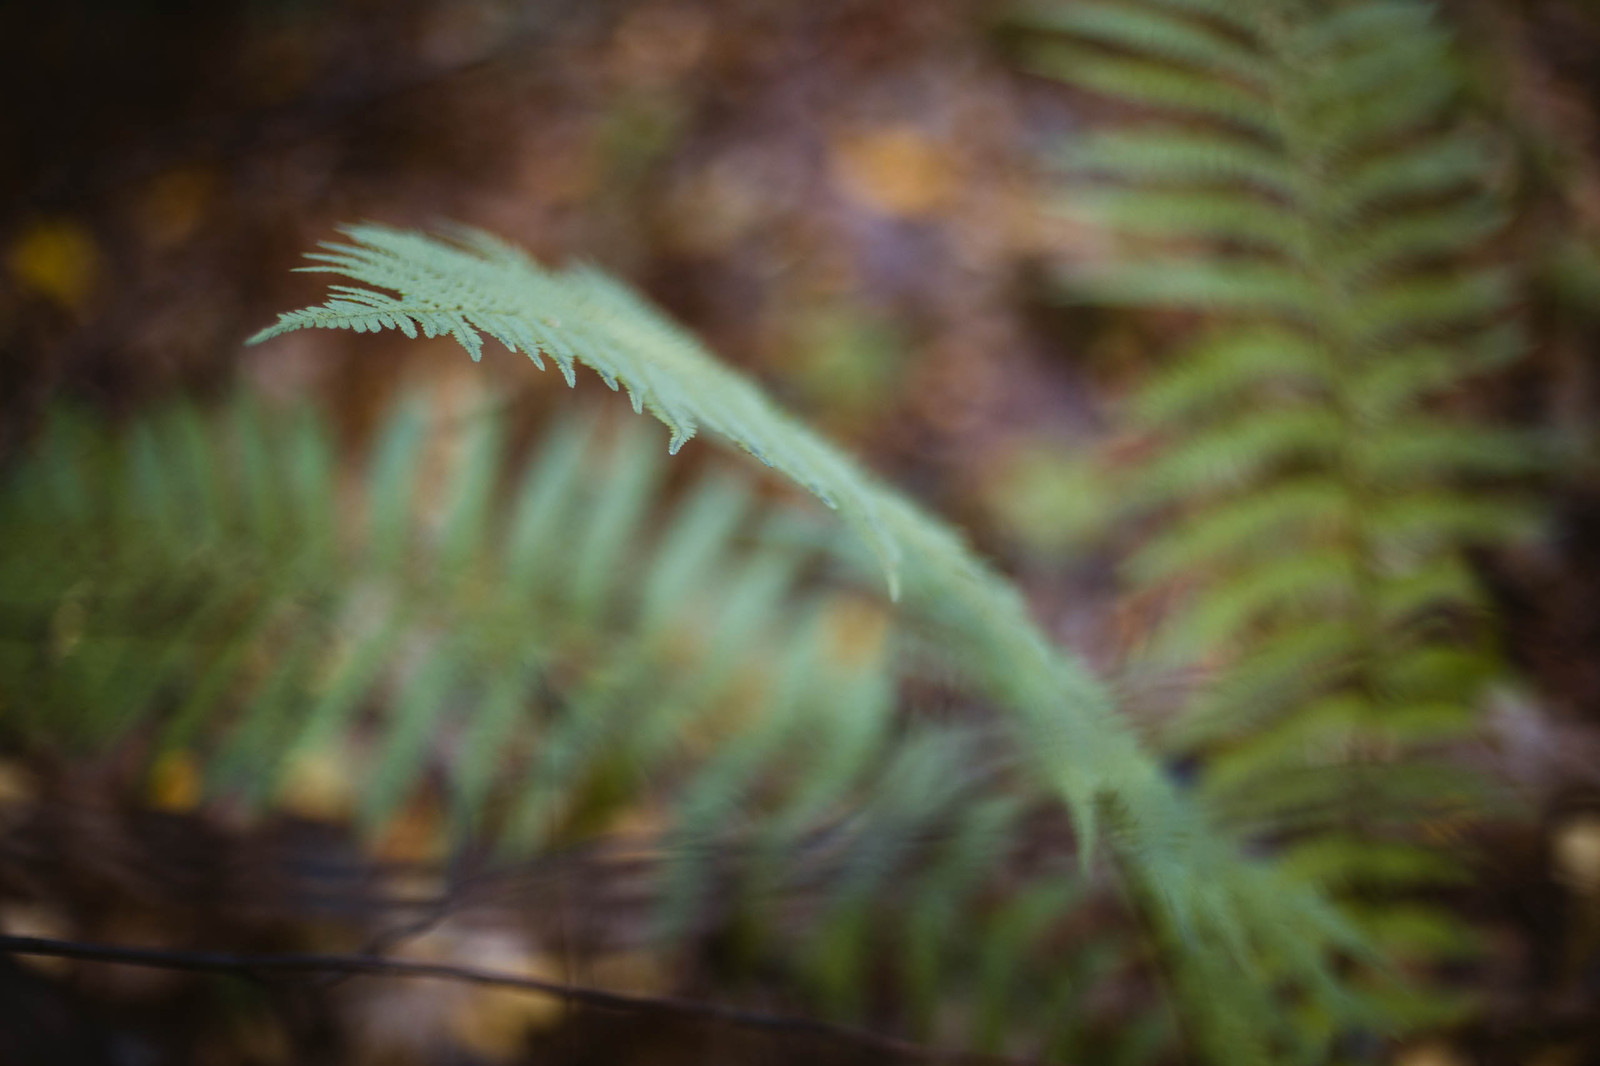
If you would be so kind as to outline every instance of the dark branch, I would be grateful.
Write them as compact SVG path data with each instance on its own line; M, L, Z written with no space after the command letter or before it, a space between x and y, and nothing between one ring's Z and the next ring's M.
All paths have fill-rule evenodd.
M389 958L376 955L344 955L301 953L259 954L143 948L0 934L0 954L44 956L195 972L226 972L249 976L276 973L312 973L436 979L515 989L560 998L570 1005L599 1010L695 1019L742 1028L787 1033L872 1049L906 1058L957 1063L1021 1066L1021 1060L942 1050L862 1030L798 1017L763 1014L688 999L631 995L471 967Z

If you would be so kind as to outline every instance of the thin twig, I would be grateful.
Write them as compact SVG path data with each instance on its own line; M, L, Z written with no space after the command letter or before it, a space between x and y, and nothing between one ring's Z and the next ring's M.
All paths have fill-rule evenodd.
M996 1066L1024 1066L1024 1060L939 1049L859 1029L799 1017L753 1013L719 1005L673 997L649 997L576 986L473 967L389 958L381 956L298 953L261 954L145 948L0 934L0 954L43 956L194 972L229 972L249 976L271 973L330 973L398 978L428 978L515 989L559 998L571 1005L603 1010L698 1019L742 1028L788 1033L871 1049L911 1059Z

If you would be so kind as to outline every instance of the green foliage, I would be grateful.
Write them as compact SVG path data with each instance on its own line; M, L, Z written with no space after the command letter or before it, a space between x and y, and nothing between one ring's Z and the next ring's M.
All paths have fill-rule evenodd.
M1066 282L1073 299L1198 313L1200 339L1136 390L1128 415L1154 444L1153 457L1115 473L1118 505L1163 520L1129 560L1128 575L1140 589L1187 582L1183 602L1155 640L1145 669L1200 664L1210 675L1165 730L1168 749L1201 761L1201 791L1214 810L1275 846L1290 870L1337 893L1392 955L1416 963L1459 953L1469 937L1434 911L1397 905L1462 873L1425 839L1427 822L1483 810L1487 791L1449 753L1474 739L1485 689L1501 672L1463 548L1513 537L1529 517L1502 488L1538 463L1529 438L1467 421L1449 402L1464 381L1514 358L1519 341L1506 324L1516 290L1484 249L1498 217L1485 185L1493 160L1486 144L1458 115L1450 45L1425 4L1404 0L1205 2L1201 0L1122 0L1039 5L1036 68L1138 108L1141 118L1070 142L1060 158L1071 177L1061 207L1119 237L1115 261L1075 272ZM1401 1022L1426 1021L1439 1011L1409 1002L1389 1012Z
M1350 1005L1328 967L1329 952L1362 950L1315 893L1268 864L1243 858L1193 797L1179 791L1120 723L1105 689L1034 626L1018 593L975 559L951 531L860 471L843 456L773 408L754 387L720 365L681 332L614 283L591 271L545 271L515 251L477 235L453 244L366 225L349 231L354 243L329 246L315 267L347 275L362 286L337 286L326 305L284 315L261 339L295 328L399 329L409 334L451 335L477 357L484 332L535 359L553 358L571 382L573 362L582 360L668 423L676 449L702 424L766 461L836 508L888 569L891 590L903 590L904 613L981 692L1006 711L1034 782L1068 806L1076 823L1083 862L1102 818L1117 857L1153 920L1172 932L1168 945L1180 968L1205 968L1210 986L1190 1006L1217 1031L1228 1017L1242 1038L1216 1050L1238 1062L1309 1052L1300 1026L1281 1009L1283 987L1257 981L1257 968L1271 959L1295 992L1325 1017L1343 1017Z
M354 486L334 458L330 429L310 413L292 422L242 401L220 418L181 407L114 434L66 414L55 418L32 458L7 479L2 518L10 546L0 581L8 605L26 621L6 645L6 677L18 729L98 744L159 725L158 750L209 749L218 787L260 801L277 788L280 769L349 735L371 735L361 813L370 827L387 822L433 767L446 772L463 819L477 822L493 782L522 775L558 792L591 774L592 746L611 739L562 732L639 706L648 683L653 714L724 713L739 670L696 635L716 635L753 656L796 656L801 632L826 614L824 601L801 595L796 576L827 543L781 546L806 530L789 511L758 508L744 481L713 473L686 490L655 537L644 532L664 486L660 457L631 431L603 449L594 419L560 423L521 472L507 459L502 422L491 411L449 420L416 401L400 406L372 446L366 476ZM799 675L789 698L807 707L839 701L841 685L879 692L868 718L886 714L882 655L864 654L859 673L818 669ZM537 847L562 819L530 793L501 814L518 847ZM538 712L553 689L588 713L543 723ZM639 721L635 742L671 743L677 727ZM663 751L640 751L646 763L666 760Z
M477 361L485 333L513 351L525 351L542 370L544 357L550 357L571 387L578 361L596 371L611 389L626 388L636 413L648 409L672 431L668 451L674 455L703 425L734 442L835 508L879 554L893 595L899 582L901 546L880 511L883 502L846 457L820 439L799 431L751 385L705 358L694 340L647 308L629 291L595 270L545 271L518 250L478 233L464 233L459 246L406 232L370 225L349 228L352 244L331 244L309 257L324 264L302 269L343 274L374 288L333 285L334 295L323 306L282 314L278 323L253 337L253 343L299 328L398 329L410 337L451 335Z
M330 427L309 412L290 420L242 401L215 415L179 407L115 432L63 413L0 488L0 526L10 550L0 565L0 600L7 608L0 672L11 739L98 749L144 745L158 768L175 752L203 766L214 802L346 818L378 835L421 800L451 813L457 846L494 845L516 857L580 845L621 848L648 861L657 948L721 924L740 927L744 954L783 969L788 983L840 1017L863 1011L877 954L888 950L915 1005L905 1023L926 1030L952 996L990 1004L964 1037L982 1044L1073 1029L1036 990L1060 984L1058 962L1035 938L956 935L961 929L1051 923L1082 886L1070 861L1022 862L1024 820L1049 808L1002 732L919 714L897 696L899 674L928 667L855 583L837 530L790 505L762 501L749 480L717 467L672 486L660 453L630 421L613 434L593 417L559 422L523 462L507 446L508 430L494 410L451 415L417 401L398 406L374 441L361 478L336 461ZM331 760L352 787L341 809L307 790L307 773Z

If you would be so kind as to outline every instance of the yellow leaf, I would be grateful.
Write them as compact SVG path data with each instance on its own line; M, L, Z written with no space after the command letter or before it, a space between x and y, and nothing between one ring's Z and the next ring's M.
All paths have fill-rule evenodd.
M68 220L39 221L21 233L8 250L6 260L9 271L18 283L70 309L79 308L90 294L100 268L100 255L93 238L83 226Z
M184 750L174 750L162 756L151 769L148 785L148 801L157 809L174 812L188 812L198 806L203 795L202 777L198 764L192 753Z

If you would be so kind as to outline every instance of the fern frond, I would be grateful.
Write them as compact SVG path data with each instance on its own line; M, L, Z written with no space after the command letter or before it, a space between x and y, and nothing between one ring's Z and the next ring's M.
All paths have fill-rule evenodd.
M1081 665L1067 658L1034 626L1019 595L978 561L951 531L860 472L840 454L773 409L752 386L720 366L677 330L615 284L587 271L550 272L485 237L460 246L366 225L348 231L355 241L320 254L325 267L396 295L363 295L362 308L381 308L387 319L351 311L348 292L319 307L288 314L257 340L298 328L385 328L454 334L471 355L481 352L481 331L534 358L553 357L566 375L582 360L671 426L673 449L703 425L762 459L832 505L873 546L918 624L926 627L978 688L1011 713L1016 740L1040 786L1067 804L1086 857L1102 811L1110 811L1109 837L1140 883L1161 887L1156 898L1173 927L1193 932L1173 950L1206 951L1212 937L1238 934L1313 963L1333 943L1357 949L1346 928L1314 895L1284 884L1267 869L1240 858L1117 720L1108 694ZM724 797L741 790L760 751L720 764L721 784L703 786ZM747 741L761 750L780 750L779 740ZM527 800L522 809L540 811L544 800ZM610 721L609 709L584 718ZM579 737L571 743L583 749L595 743Z
M628 388L637 406L647 406L673 429L673 449L703 423L786 474L835 507L873 545L897 584L901 569L914 570L924 599L936 590L949 589L948 601L978 617L1003 620L1007 637L1032 632L1018 601L973 560L952 535L869 481L835 451L779 414L748 384L705 357L680 332L593 272L544 272L521 255L486 238L476 238L472 249L369 226L350 229L358 244L336 246L315 258L357 280L398 290L396 297L364 296L365 305L389 307L394 327L406 316L421 333L478 328L537 360L546 352L568 373L579 358L595 367L608 382ZM350 328L347 291L322 307L286 314L257 341L297 328ZM1132 750L1107 713L1103 695L1085 699L1083 734L1094 749ZM1042 678L1065 669L1046 656L1032 670ZM472 355L482 351L477 333L461 342ZM1081 799L1094 794L1097 783L1082 786ZM1090 691L1086 676L1072 687ZM1030 637L1017 643L1031 648L1037 643Z
M252 337L252 344L301 328L399 329L408 336L453 336L475 360L481 358L483 334L527 355L542 369L544 356L552 359L570 386L579 360L594 369L611 388L625 387L636 411L650 409L671 431L668 451L674 453L704 425L778 470L839 511L879 554L893 592L899 580L899 547L880 516L874 494L844 457L819 439L800 432L751 385L701 356L694 342L603 275L583 268L559 273L542 270L519 251L483 235L468 234L456 245L370 224L345 230L355 243L323 245L328 250L310 256L323 265L306 269L338 273L398 295L344 286L323 306L282 314L278 323Z
M1436 879L1444 865L1418 833L1418 812L1439 805L1481 810L1493 792L1438 754L1472 737L1474 702L1500 667L1481 632L1484 599L1460 553L1466 545L1500 542L1526 527L1528 512L1501 491L1541 462L1535 442L1449 414L1442 402L1469 377L1502 365L1518 351L1515 279L1483 254L1503 213L1485 195L1492 155L1482 135L1458 120L1459 87L1449 37L1416 0L1358 0L1320 4L1265 0L1244 16L1155 0L1119 0L1119 32L1105 32L1100 15L1028 19L1054 37L1038 46L1062 81L1161 114L1130 132L1089 133L1061 152L1072 185L1059 198L1118 238L1116 257L1066 278L1067 298L1205 314L1207 336L1138 391L1129 414L1156 449L1118 484L1126 510L1170 521L1131 555L1127 574L1140 587L1186 581L1185 597L1150 643L1152 663L1205 665L1207 677L1162 734L1166 746L1197 760L1207 801L1284 852L1291 871L1341 894L1363 921L1380 917L1374 894L1393 900ZM1459 943L1465 939L1424 921L1411 942ZM1399 998L1390 1018L1432 1016L1416 1001ZM1232 1026L1213 1029L1219 1042L1249 1039ZM1362 826L1389 832L1364 852ZM1227 46L1202 54L1213 35Z

